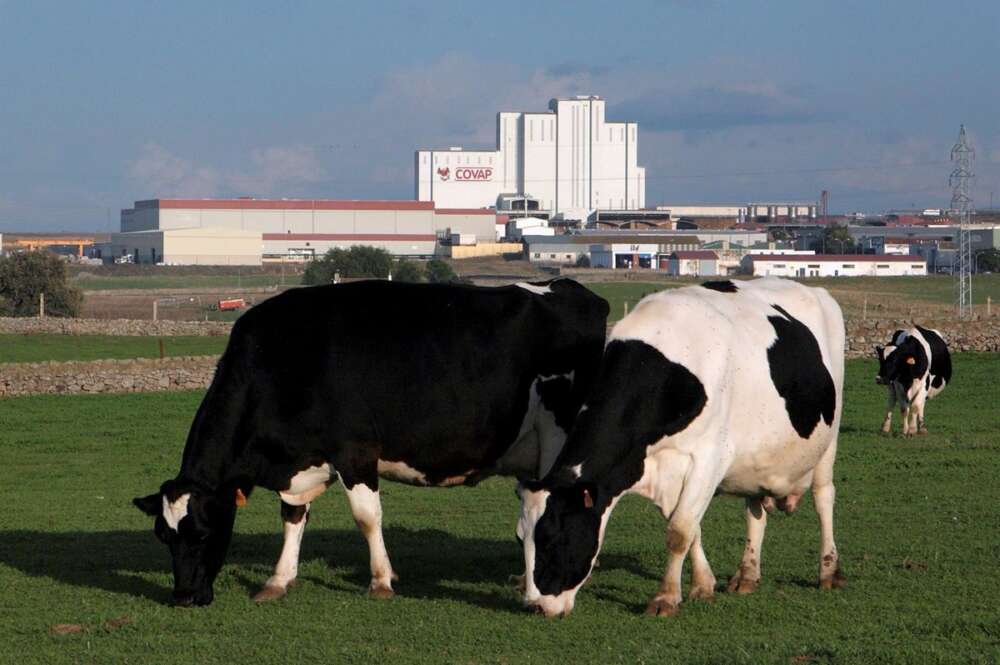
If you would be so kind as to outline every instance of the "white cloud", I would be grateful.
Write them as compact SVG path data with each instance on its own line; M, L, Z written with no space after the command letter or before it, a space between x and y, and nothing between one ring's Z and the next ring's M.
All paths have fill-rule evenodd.
M128 174L149 196L164 197L186 197L199 198L237 195L266 196L294 195L305 186L322 181L327 175L312 149L301 146L274 146L252 149L243 168L225 168L221 166L198 164L175 154L157 143L147 143L142 147L139 157L128 166Z

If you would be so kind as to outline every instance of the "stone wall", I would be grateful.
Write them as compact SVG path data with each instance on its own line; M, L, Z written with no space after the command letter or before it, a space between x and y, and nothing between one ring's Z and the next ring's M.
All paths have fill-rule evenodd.
M161 359L104 360L85 362L0 363L0 398L36 394L87 394L187 390L207 388L214 374L217 356L189 356Z
M0 363L0 398L34 394L110 393L206 389L213 377L217 356L195 356L158 359L108 360L85 362ZM227 323L74 320L62 319L0 319L0 332L47 332L71 334L194 335L226 335L231 325ZM943 333L953 352L1000 352L1000 319L993 319L962 322L952 320L920 322L923 326L938 329ZM885 344L895 329L909 327L908 321L850 319L846 320L847 336L846 358L871 358L874 345Z
M953 319L941 321L917 321L921 327L935 329L942 333L952 353L967 352L1000 352L1000 319L994 318L966 321L958 321ZM873 348L877 345L885 345L895 330L912 327L912 322L897 320L864 320L847 318L845 322L847 335L846 358L873 357Z
M42 334L133 336L227 336L232 326L232 322L184 321L121 319L87 319L47 317L43 318L31 317L16 318L0 317L0 334Z

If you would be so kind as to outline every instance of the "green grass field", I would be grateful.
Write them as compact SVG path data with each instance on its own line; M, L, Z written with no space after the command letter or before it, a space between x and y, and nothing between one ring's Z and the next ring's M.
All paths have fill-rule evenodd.
M301 283L301 275L288 274L283 277L279 274L253 274L244 276L232 275L175 275L121 276L108 277L104 276L90 276L75 278L72 283L84 290L155 289L174 289L219 287L240 288L266 287L284 284L289 285Z
M395 600L377 601L363 594L368 581L368 552L339 490L316 501L303 547L299 583L285 600L258 606L249 599L268 576L281 548L278 500L272 494L256 493L239 516L233 548L216 586L216 603L207 609L180 609L169 606L171 577L166 549L152 536L150 520L130 506L131 497L153 491L178 468L186 430L201 397L201 392L67 397L45 396L0 400L0 663L364 663L368 662L543 663L681 662L688 663L996 663L1000 657L1000 616L996 578L1000 565L1000 440L995 398L1000 355L956 356L955 382L927 408L929 435L912 440L877 436L884 394L872 381L873 362L849 361L845 411L838 462L837 539L849 585L843 591L821 592L816 587L818 527L808 498L797 515L772 518L764 548L764 581L757 593L744 597L719 593L714 603L686 603L677 618L645 618L641 610L655 591L665 563L664 523L650 502L626 497L611 519L601 565L579 595L575 612L564 620L548 620L524 611L506 578L524 567L513 534L517 508L511 480L493 479L476 488L422 489L383 483L386 541L400 579ZM734 571L743 546L742 502L718 497L704 520L705 547L720 583ZM83 632L56 636L49 631L54 624L78 624Z
M860 316L866 312L869 317L907 318L911 315L925 319L951 315L955 294L954 281L950 276L936 275L923 277L835 278L808 278L796 280L811 286L820 286L828 289L844 310L845 315ZM650 282L603 282L587 283L588 287L609 301L611 322L623 317L625 302L629 304L629 311L646 295L657 291L700 283L709 279L723 278L678 278L666 281ZM986 297L992 298L991 312L995 317L1000 309L1000 275L976 275L973 280L973 301L979 314L985 314Z
M55 361L84 361L102 359L150 358L159 357L159 338L153 337L121 336L39 334L24 335L0 334L0 363ZM163 337L165 356L219 355L224 349L229 337L181 336Z

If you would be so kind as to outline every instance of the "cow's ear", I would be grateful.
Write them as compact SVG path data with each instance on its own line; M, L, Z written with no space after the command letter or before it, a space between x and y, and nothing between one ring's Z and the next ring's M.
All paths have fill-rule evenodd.
M139 497L133 498L132 503L142 512L150 516L158 516L162 511L162 495L158 492L144 497Z

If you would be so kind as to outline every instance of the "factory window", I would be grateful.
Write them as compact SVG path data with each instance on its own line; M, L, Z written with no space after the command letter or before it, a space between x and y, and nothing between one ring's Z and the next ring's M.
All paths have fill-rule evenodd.
M573 255L571 254L566 254L566 259L568 260L572 260Z
M434 156L434 164L437 164L439 160L440 159L436 156Z
M481 156L478 156L477 159L477 165L481 165Z
M553 259L557 258L556 257L556 255L554 254L550 254L550 258Z
M544 142L545 140L545 128L547 123L544 120L540 122L541 141Z
M625 140L625 131L623 127L620 133L620 139L623 143Z
M855 264L843 264L841 269L855 269Z
M529 141L533 141L533 133L534 123L533 119L528 121L529 127Z
M813 269L817 269L821 267L819 264L808 264L808 268Z
M631 136L630 141L634 143L636 138L635 128L633 127L631 132Z
M887 264L877 264L876 268L879 269L888 269L891 267Z
M784 264L776 264L775 263L774 268L778 269L779 268L783 269L787 266Z
M540 253L534 253L534 258L540 258Z
M911 269L917 270L921 270L925 267L921 264L914 264L916 265L911 265Z

